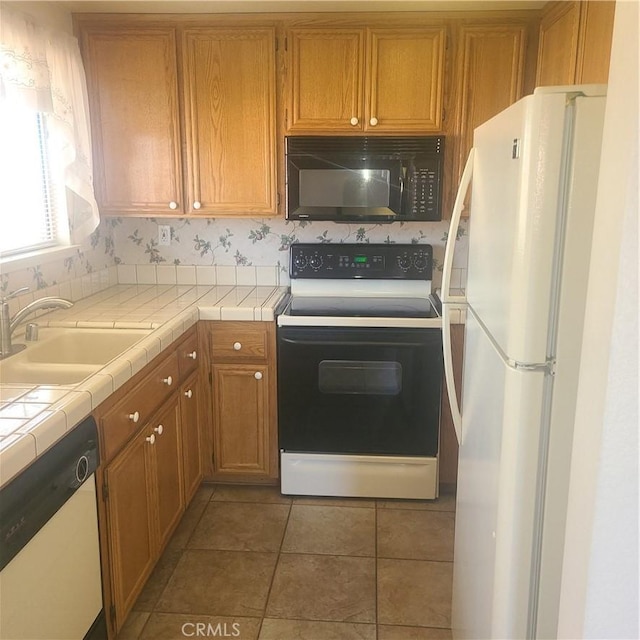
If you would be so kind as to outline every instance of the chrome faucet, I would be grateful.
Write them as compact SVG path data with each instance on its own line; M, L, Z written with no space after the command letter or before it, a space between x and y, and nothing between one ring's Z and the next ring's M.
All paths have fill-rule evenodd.
M9 309L9 300L29 290L29 287L24 287L0 298L1 311L0 316L0 359L5 358L12 354L25 348L25 345L12 345L11 339L13 333L19 324L29 315L34 312L39 310L61 308L70 308L74 303L66 299L54 297L44 297L35 300L16 312L12 319L10 316Z

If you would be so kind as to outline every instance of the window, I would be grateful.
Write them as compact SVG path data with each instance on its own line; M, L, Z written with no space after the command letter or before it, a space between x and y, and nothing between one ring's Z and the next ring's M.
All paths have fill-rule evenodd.
M89 121L86 86L80 53L77 40L67 32L51 30L26 13L3 5L0 35L0 263L18 264L24 258L28 260L45 255L50 257L70 250L71 242L84 242L99 224L99 212L93 191Z
M50 152L45 118L40 113L0 104L0 138L3 142L0 148L0 209L2 217L2 232L0 236L0 255L4 256L48 247L63 243L66 232L64 219L65 215L64 190L61 173Z

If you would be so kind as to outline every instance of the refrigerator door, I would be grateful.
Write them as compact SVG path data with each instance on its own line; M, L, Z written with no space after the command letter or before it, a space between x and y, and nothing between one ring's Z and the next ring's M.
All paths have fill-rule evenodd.
M472 188L468 277L466 295L469 303L510 360L523 363L543 363L547 360L551 305L554 294L558 229L561 222L566 165L569 155L572 110L567 105L567 93L536 93L519 101L475 130L474 139L475 153Z
M547 417L545 408L550 390L550 377L541 371L521 371L509 365L470 310L466 322L461 445L459 452L455 540L452 625L455 638L506 638L513 639L526 637L534 611L529 611L537 589L535 575L535 532L537 487L541 425Z

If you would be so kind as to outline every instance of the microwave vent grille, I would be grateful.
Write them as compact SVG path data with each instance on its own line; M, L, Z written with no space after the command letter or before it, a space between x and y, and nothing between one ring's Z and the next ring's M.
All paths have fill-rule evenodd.
M291 136L286 139L287 155L315 155L326 152L355 154L400 155L420 155L441 156L444 151L444 136L381 137L365 136Z

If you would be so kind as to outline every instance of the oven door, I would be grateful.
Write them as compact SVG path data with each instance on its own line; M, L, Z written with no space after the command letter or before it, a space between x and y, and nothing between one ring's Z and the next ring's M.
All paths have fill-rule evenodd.
M278 333L279 444L283 451L324 453L432 456L437 455L442 377L441 329L393 329L338 327L279 327Z

